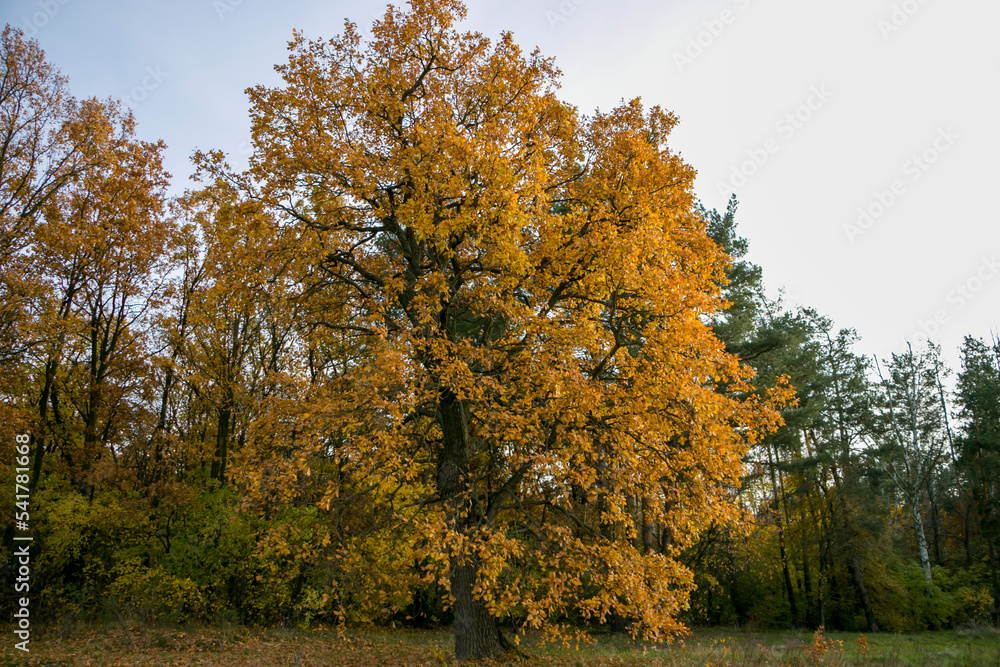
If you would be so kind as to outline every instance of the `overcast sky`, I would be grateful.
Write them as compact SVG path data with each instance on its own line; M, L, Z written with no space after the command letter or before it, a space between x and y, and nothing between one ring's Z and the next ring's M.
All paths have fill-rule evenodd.
M788 302L812 307L862 335L861 352L885 356L927 333L942 343L953 368L964 335L988 337L1000 324L1000 229L996 205L1000 135L1000 41L996 37L1000 3L984 0L641 0L471 0L467 26L492 37L508 29L525 48L538 46L563 69L563 98L587 112L635 97L676 112L681 121L670 142L698 172L696 191L707 207L723 209L731 191L741 200L737 220L772 294L784 288ZM120 97L135 111L142 139L164 139L177 193L187 186L193 150L220 148L242 165L250 149L246 87L279 82L271 67L287 59L286 44L295 28L311 38L332 38L348 17L365 29L385 8L379 1L174 0L170 1L2 0L0 18L36 37L52 63L68 77L75 97Z

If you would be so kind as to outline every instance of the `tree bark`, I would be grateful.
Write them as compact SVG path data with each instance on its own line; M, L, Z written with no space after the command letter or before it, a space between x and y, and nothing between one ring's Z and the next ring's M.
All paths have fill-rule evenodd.
M45 379L38 405L39 411L38 433L32 433L30 437L34 446L32 471L32 475L29 481L29 492L33 493L37 487L41 477L43 460L47 443L46 433L48 428L47 419L47 408L55 376L56 362L51 359L46 364Z
M225 484L225 478L228 454L228 444L231 415L231 410L228 406L229 403L227 395L227 407L220 408L218 411L218 423L216 437L216 447L212 464L211 477L218 480L220 483Z
M940 509L938 505L932 484L928 481L927 490L930 507L931 527L933 534L934 565L943 565L943 552L941 532Z
M921 564L926 582L926 593L929 597L932 596L932 588L933 580L927 540L926 539L923 522L917 499L913 499L911 503L911 507Z
M648 508L649 502L648 497L643 496L641 503L642 516L641 523L642 545L644 553L653 553L655 544L653 533L653 528L648 518L649 511Z
M814 624L813 607L813 596L809 556L809 546L803 530L801 541L802 561L802 571L806 617L805 621L808 626ZM805 525L806 519L803 512L803 525Z
M482 506L472 498L469 480L470 445L466 409L451 390L443 390L438 405L439 419L442 431L442 447L437 469L437 485L449 522L457 533L470 533L480 519L485 519ZM502 635L496 620L489 612L484 602L476 598L473 591L478 573L478 562L471 556L452 556L450 563L450 588L454 601L454 616L455 656L458 661L498 658L513 647Z
M843 495L841 479L835 464L831 470L840 503L841 517L844 533L844 537L849 556L848 567L859 599L865 612L869 632L878 632L879 629L863 577L856 549L853 543L853 537L849 519L847 505ZM833 513L833 505L831 504L830 509Z
M451 593L455 600L454 609L455 658L460 661L487 658L497 658L513 648L500 631L495 618L491 615L482 600L478 600L474 597L473 590L478 569L475 560L467 558L463 561L452 558L450 567L451 573Z
M826 623L825 614L826 610L825 605L825 592L827 565L825 555L825 551L821 548L820 553L820 557L817 588L817 597L818 619L819 627L825 627Z
M865 612L869 632L878 632L879 628L875 618L868 593L864 583L860 567L857 556L852 554L849 563L849 568L857 593Z
M773 497L772 506L776 520L778 532L779 552L782 568L784 585L789 602L792 621L795 627L799 627L799 618L794 589L792 584L786 551L783 516L775 467L776 451L774 458L769 444L768 450L768 457Z
M998 579L997 554L995 540L991 537L988 541L989 552L989 560L991 575L991 591L994 601L994 622L1000 622L1000 579Z

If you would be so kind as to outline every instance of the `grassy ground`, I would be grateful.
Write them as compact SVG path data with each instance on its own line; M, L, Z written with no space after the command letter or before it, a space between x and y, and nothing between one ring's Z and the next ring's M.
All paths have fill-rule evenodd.
M0 650L0 665L81 666L188 665L256 667L273 666L306 667L336 665L451 665L452 638L449 629L425 631L399 630L339 631L318 629L305 632L273 629L219 628L177 629L117 625L95 627L61 626L33 628L30 654L15 649L12 627L2 633L7 638ZM911 634L877 634L860 639L859 634L831 633L824 637L805 632L729 632L717 629L700 631L670 647L636 644L623 637L599 637L595 645L565 648L557 646L536 647L530 640L521 644L526 658L509 660L507 664L550 665L656 665L687 666L757 665L935 665L1000 666L1000 633L989 629Z

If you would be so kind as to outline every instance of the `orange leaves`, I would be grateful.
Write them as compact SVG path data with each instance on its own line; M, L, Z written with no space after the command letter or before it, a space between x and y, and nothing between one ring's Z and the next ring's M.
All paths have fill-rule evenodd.
M255 150L250 175L225 178L255 192L301 264L300 314L310 347L342 335L355 352L337 374L313 377L309 389L312 438L335 442L340 475L319 502L325 509L343 501L345 483L372 502L371 514L420 538L414 552L435 573L447 566L455 577L473 567L474 582L452 579L455 609L484 608L492 615L514 614L542 627L571 612L607 619L612 612L637 618L636 631L651 639L674 632L692 580L675 556L708 525L738 517L730 493L748 445L779 422L775 408L791 395L782 385L763 398L753 394L749 371L727 354L704 321L723 305L719 289L728 258L708 237L692 201L694 170L668 149L667 137L677 118L657 107L645 111L637 99L586 119L554 95L559 71L536 52L526 57L506 33L493 44L482 35L457 31L465 7L452 0L413 0L408 11L390 9L364 45L353 25L327 43L293 39L281 87L250 90Z

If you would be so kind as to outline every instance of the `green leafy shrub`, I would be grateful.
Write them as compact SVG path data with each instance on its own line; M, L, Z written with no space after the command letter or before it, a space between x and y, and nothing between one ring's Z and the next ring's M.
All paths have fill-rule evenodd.
M114 566L114 580L109 589L109 594L123 611L142 620L181 622L201 619L205 610L204 596L200 588L191 579L174 576L157 567L150 568L142 564L140 558L131 558Z

